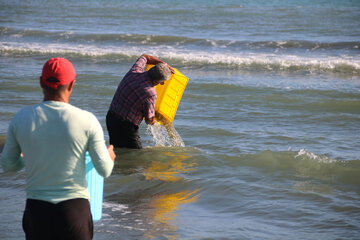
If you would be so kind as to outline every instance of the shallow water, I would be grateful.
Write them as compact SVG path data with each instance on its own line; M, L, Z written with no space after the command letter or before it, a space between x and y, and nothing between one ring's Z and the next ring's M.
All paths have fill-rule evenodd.
M341 239L357 239L360 233L360 140L360 57L359 53L360 21L360 6L358 1L266 1L179 1L131 2L94 0L89 2L67 1L0 1L0 84L0 146L3 144L10 118L21 108L42 101L42 96L38 82L42 66L48 58L58 56L66 57L73 62L78 76L70 103L94 113L102 124L107 141L105 116L118 83L139 56L145 52L159 57L182 72L189 80L176 114L173 124L178 141L174 142L160 126L150 128L143 124L140 128L144 149L138 151L117 149L116 163L112 176L105 181L103 218L95 224L95 239ZM24 239L20 221L25 202L24 173L4 173L0 169L0 239ZM65 9L60 16L57 9Z

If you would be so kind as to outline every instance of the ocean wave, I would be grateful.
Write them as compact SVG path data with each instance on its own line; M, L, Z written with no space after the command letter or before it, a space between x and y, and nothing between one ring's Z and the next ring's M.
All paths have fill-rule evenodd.
M252 47L265 47L287 49L291 48L302 49L310 50L323 49L331 50L332 49L343 49L341 50L347 49L351 50L352 49L359 49L360 47L360 42L314 42L310 41L294 40L289 40L287 41L268 41L250 42L246 45L248 45Z
M142 45L155 45L162 44L187 46L188 45L193 45L207 47L232 48L249 49L261 49L265 48L276 49L301 49L311 51L322 49L331 50L353 50L358 51L360 48L360 42L353 41L329 42L324 42L301 40L289 40L267 41L247 41L212 39L200 38L194 38L183 36L144 34L122 33L92 33L68 31L48 31L33 29L18 29L0 26L0 36L18 39L21 38L35 37L39 39L55 39L58 41L65 40L69 40L76 42L80 41L101 43L108 42L122 42L127 44L132 43Z
M301 149L296 152L291 151L277 152L268 150L255 154L248 154L241 157L239 164L258 168L266 172L281 172L291 178L295 178L315 180L333 183L347 184L359 187L360 185L360 160L347 160L347 161L331 158L325 155L316 154L305 149Z
M334 163L338 161L336 159L332 159L326 156L316 155L316 154L306 150L307 149L300 149L296 156L293 158L297 159L296 158L304 160L305 159L309 160L313 160L319 163Z
M29 29L16 29L5 27L0 27L0 33L2 37L7 37L15 39L23 38L36 37L42 39L56 39L57 41L66 40L70 40L74 42L94 42L98 43L111 42L118 42L140 44L148 44L152 45L157 44L173 44L186 43L201 42L201 39L195 39L179 36L154 35L144 34L113 33L102 34L94 33L76 33L72 31L48 31ZM208 42L207 40L203 40L204 44Z
M294 72L316 74L322 73L339 74L343 74L349 76L360 76L360 60L353 56L305 56L290 54L281 54L254 52L249 53L241 52L226 52L220 51L216 52L197 50L184 49L168 46L165 48L161 46L146 47L142 46L108 46L100 47L96 45L84 44L72 44L52 43L48 44L34 43L4 42L0 42L0 54L4 56L9 56L58 55L81 57L101 58L105 60L113 61L113 59L123 59L131 61L143 53L155 55L175 65L183 65L195 67L214 67L220 69L273 72Z

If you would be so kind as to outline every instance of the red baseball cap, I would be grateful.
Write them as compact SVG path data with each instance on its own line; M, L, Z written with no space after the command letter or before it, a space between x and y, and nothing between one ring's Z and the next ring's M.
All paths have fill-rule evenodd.
M50 88L57 89L58 86L69 84L71 82L75 80L76 74L75 70L71 62L68 60L64 58L53 58L49 60L44 64L42 71L41 81ZM51 77L56 79L49 79ZM48 79L50 80L49 82Z

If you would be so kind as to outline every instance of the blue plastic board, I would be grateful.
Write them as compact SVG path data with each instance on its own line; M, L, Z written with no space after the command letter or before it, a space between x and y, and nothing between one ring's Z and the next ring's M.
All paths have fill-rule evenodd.
M90 194L90 205L93 221L97 221L101 219L102 214L103 192L104 182L104 178L100 175L99 175L94 166L91 160L91 158L88 152L86 154L86 162L85 160L86 168L86 178L88 185L88 190Z

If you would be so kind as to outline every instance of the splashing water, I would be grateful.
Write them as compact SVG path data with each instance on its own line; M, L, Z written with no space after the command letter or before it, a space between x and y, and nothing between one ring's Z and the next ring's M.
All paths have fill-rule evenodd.
M157 123L153 125L148 125L148 127L146 133L153 136L153 140L155 144L155 146L170 146L181 147L185 147L185 145L182 139L174 127L172 123L167 123L162 125L162 124Z
M337 162L337 160L329 158L325 156L320 156L308 151L304 149L300 149L300 150L296 156L294 157L296 158L307 159L305 158L312 160L316 160L320 163L333 163Z

